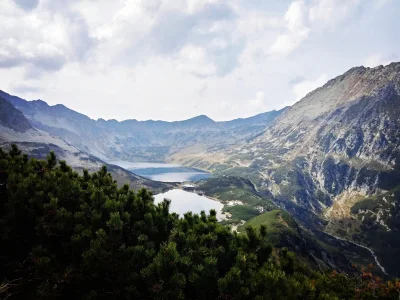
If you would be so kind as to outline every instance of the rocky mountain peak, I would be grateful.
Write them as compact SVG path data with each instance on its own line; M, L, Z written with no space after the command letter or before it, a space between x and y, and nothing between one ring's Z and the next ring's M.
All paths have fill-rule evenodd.
M340 108L344 109L363 99L362 97L371 96L377 93L386 86L393 84L397 90L400 86L400 63L393 63L386 66L379 66L375 68L356 67L351 69L345 73L329 81L324 85L311 92L295 104L277 119L275 123L282 127L291 126L320 118L327 114Z
M205 115L200 115L195 117L194 117L184 121L184 122L191 123L195 123L200 125L203 124L213 124L216 122L207 116Z

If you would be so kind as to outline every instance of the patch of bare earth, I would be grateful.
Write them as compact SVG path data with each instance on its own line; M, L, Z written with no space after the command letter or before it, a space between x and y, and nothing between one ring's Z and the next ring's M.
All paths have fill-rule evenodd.
M288 228L289 227L288 223L284 220L280 214L277 216L277 221L282 224L286 227Z
M185 150L175 153L168 158L168 162L179 163L179 164L191 167L197 167L197 168L209 170L209 168L200 167L200 165L203 166L207 163L210 167L212 164L224 162L227 158L226 154L219 152L192 152L190 151L186 152Z
M351 209L353 205L362 200L366 198L364 195L352 192L347 192L347 191L337 196L332 207L329 208L325 214L326 218L329 222L325 229L325 231L334 235L339 235L343 237L347 237L351 239L353 233L359 230L361 223L358 219L351 214Z

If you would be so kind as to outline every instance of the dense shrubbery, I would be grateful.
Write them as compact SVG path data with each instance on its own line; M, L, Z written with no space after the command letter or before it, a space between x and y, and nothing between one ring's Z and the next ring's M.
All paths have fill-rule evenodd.
M134 193L127 185L119 188L104 166L98 173L79 175L62 161L58 163L53 153L49 154L47 161L29 159L14 146L8 154L0 150L0 299L30 299L39 298L86 299L105 298L126 299L337 299L385 297L389 299L398 296L398 282L383 283L366 271L361 279L353 279L336 273L324 274L309 269L298 262L294 254L284 250L278 251L267 243L268 228L262 225L258 231L251 227L246 229L246 234L232 234L228 228L217 223L215 211L198 215L187 214L180 220L176 214L169 214L169 201L154 205L151 193L143 189Z

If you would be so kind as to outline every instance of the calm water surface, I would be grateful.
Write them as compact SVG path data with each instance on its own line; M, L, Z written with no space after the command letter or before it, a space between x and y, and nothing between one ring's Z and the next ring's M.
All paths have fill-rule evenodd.
M194 213L199 214L203 210L208 214L211 209L216 210L217 214L217 219L222 220L226 218L221 212L223 205L219 202L211 199L204 196L197 195L196 193L187 192L179 189L174 189L166 192L167 193L158 194L154 196L155 202L156 204L161 202L165 199L171 200L170 211L178 214L182 217L184 213L191 211Z
M157 163L137 163L125 161L111 161L110 164L117 165L132 172L133 173L138 175L155 181L170 182L176 182L195 181L211 177L211 174L206 172L190 168L185 167L177 164Z

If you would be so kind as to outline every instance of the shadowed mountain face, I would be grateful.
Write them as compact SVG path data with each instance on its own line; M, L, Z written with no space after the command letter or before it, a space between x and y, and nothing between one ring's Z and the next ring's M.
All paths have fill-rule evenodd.
M259 133L277 117L284 111L274 111L262 114L246 119L241 119L225 122L216 122L203 115L188 120L175 122L126 120L121 122L114 120L106 121L102 119L95 121L62 105L49 106L42 100L27 101L0 91L0 95L11 103L24 114L34 127L54 135L80 149L104 159L122 159L134 161L164 161L172 153L188 148L192 151L199 152L203 151L211 145L226 145Z
M18 110L10 103L0 96L0 124L18 132L25 132L30 129L32 129L32 127L29 122L22 113Z
M160 192L177 186L173 183L167 183L155 182L136 175L117 166L109 165L97 158L80 150L60 139L40 130L33 128L25 116L10 103L0 96L0 148L9 149L11 144L17 144L20 150L32 157L44 160L50 151L54 151L58 159L66 160L75 170L80 171L86 169L91 172L98 171L103 165L107 165L108 170L120 186L126 183L130 184L131 188L137 189L145 187L155 192Z

